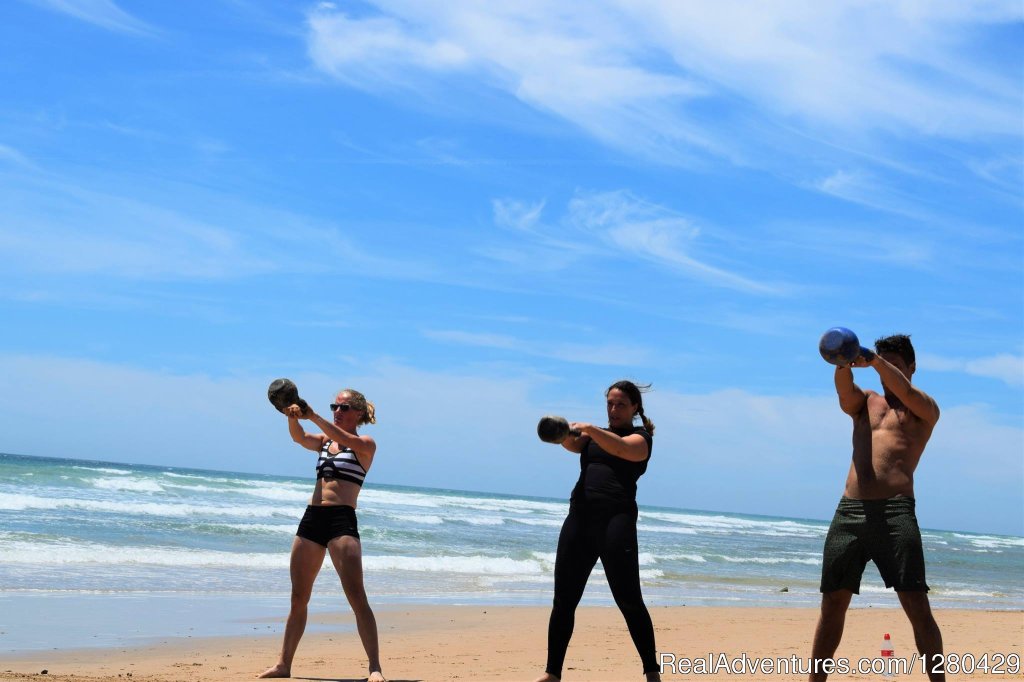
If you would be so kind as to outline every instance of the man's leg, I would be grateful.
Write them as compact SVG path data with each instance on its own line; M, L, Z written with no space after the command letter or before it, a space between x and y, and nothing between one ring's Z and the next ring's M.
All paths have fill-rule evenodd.
M821 610L814 636L812 648L811 672L808 679L812 682L822 682L827 679L827 673L820 669L820 661L833 658L842 637L845 623L845 616L853 595L852 591L845 589L822 593Z
M942 662L942 642L940 630L932 614L928 598L923 545L913 498L897 497L886 501L885 534L876 540L877 547L875 561L887 586L893 586L913 628L918 652L926 657L926 671L930 680L945 680ZM938 662L931 658L939 654Z
M927 675L932 682L945 680L944 670L941 664L943 650L941 633L932 613L926 592L918 592L897 592L901 604L913 628L917 650L921 655L925 656Z
M842 637L845 623L845 616L853 594L859 591L860 581L867 559L860 537L865 527L864 502L843 497L837 509L826 537L823 552L822 575L820 590L822 594L821 610L813 641L811 667L809 678L812 682L826 680L828 673L821 668L821 660L833 658Z

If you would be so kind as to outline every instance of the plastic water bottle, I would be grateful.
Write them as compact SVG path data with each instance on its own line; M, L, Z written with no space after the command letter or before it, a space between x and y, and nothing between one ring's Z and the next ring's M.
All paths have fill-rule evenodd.
M895 676L894 650L889 633L885 633L882 642L880 656L885 663L885 667L883 671L883 677L887 679L893 679Z

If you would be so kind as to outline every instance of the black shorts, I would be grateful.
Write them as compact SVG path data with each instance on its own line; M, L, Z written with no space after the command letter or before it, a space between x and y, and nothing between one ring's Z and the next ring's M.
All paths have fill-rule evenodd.
M921 536L915 513L915 500L909 497L898 496L881 500L859 500L843 497L838 506L825 541L820 591L824 593L846 588L858 595L862 575L867 562L874 561L886 586L899 591L926 591L924 555Z
M343 536L350 536L359 539L357 518L353 507L346 505L326 505L320 506L308 505L295 534L303 538L308 539L325 547L332 539Z

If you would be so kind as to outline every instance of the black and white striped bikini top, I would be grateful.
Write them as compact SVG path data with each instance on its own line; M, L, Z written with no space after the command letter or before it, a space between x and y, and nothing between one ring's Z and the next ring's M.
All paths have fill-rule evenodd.
M316 466L317 479L334 480L338 479L352 482L362 487L366 472L351 449L346 447L341 449L337 454L330 453L329 449L333 442L330 438L323 443Z

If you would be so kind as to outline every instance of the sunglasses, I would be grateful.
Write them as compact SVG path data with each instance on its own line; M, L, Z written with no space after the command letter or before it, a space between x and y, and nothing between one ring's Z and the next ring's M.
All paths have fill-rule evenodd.
M333 403L329 406L332 412L335 411L347 412L350 410L359 410L355 406L345 403Z

